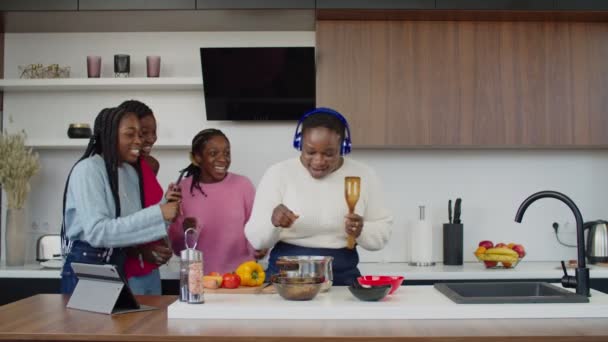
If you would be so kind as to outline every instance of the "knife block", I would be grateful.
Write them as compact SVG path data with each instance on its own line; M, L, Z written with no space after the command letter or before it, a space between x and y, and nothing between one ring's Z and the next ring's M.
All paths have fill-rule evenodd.
M463 224L451 224L447 223L443 225L443 259L444 265L463 265Z

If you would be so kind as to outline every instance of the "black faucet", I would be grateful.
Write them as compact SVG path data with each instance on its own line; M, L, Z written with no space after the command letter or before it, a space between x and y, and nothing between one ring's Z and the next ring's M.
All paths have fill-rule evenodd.
M563 260L562 265L565 274L561 281L563 286L567 288L576 288L576 293L585 296L590 297L590 283L589 270L586 266L584 240L583 223L583 219L579 209L573 201L567 196L562 193L554 191L541 191L533 194L523 201L518 210L515 217L516 222L521 223L524 213L531 204L537 200L543 198L553 198L561 201L567 205L572 211L575 217L576 222L577 244L577 252L578 262L574 277L568 275Z

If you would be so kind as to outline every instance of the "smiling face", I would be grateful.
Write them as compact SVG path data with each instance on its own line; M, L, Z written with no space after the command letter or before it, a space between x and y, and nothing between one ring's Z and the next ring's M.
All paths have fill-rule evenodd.
M140 121L141 129L142 147L141 152L144 157L150 155L151 150L153 146L157 140L157 132L156 134L157 128L156 121L153 115L148 115L138 120Z
M120 162L135 163L137 162L142 144L140 133L140 122L136 115L132 113L128 113L123 116L119 123L118 130L118 149Z
M303 134L302 139L302 149L300 158L301 162L313 178L320 179L337 170L342 165L342 158L340 154L341 138L339 134L332 130L324 127L308 128Z
M203 146L202 151L199 150L194 156L195 160L201 169L201 179L203 183L214 183L223 180L226 176L231 162L230 145L229 141L221 135L214 135Z

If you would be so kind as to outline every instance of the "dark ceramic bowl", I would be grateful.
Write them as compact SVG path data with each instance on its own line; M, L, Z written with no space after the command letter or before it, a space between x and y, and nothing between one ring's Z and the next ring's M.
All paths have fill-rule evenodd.
M70 124L70 125L67 132L69 138L74 139L87 139L91 137L92 136L92 132L90 126L87 124Z
M364 301L378 301L386 297L391 289L391 284L377 286L365 287L361 285L355 280L352 285L348 287L351 293L358 299Z

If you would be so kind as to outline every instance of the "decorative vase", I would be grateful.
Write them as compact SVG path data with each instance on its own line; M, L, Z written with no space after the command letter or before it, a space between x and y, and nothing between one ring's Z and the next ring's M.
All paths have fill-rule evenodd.
M159 56L147 56L146 58L147 72L147 77L159 77L160 73L160 69L161 57Z
M101 56L87 56L87 74L88 78L98 78L100 77L101 65Z
M115 77L129 77L130 71L130 56L125 54L116 54L118 55L114 55L114 67Z
M6 262L6 266L24 266L26 259L26 243L25 220L25 209L11 209L7 209L6 226L6 246L5 244Z

